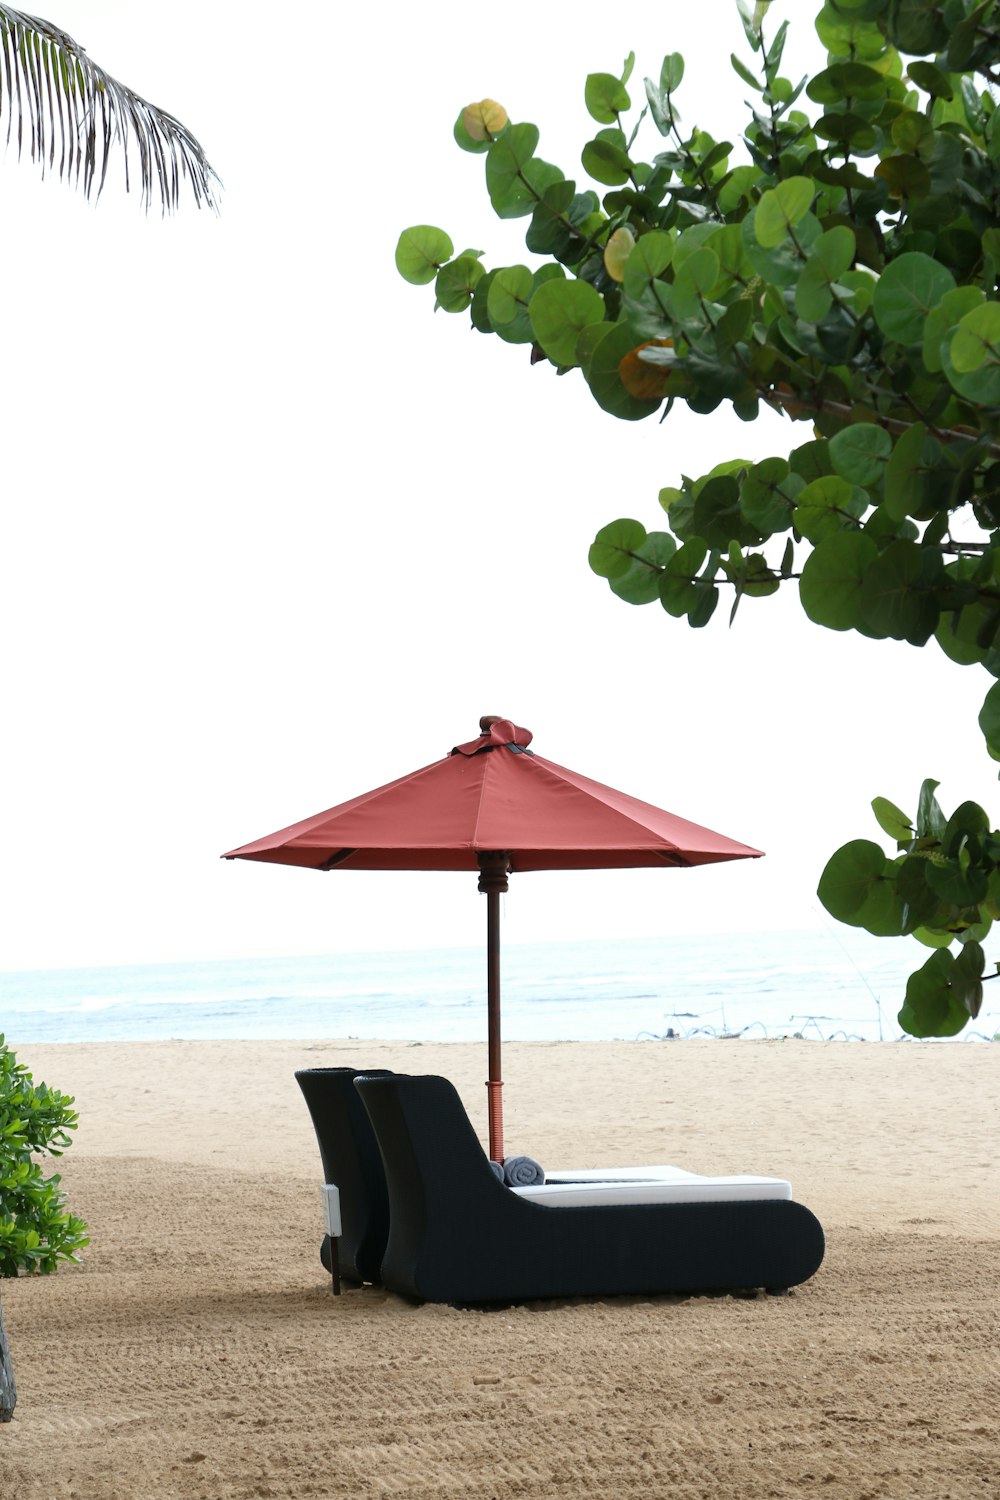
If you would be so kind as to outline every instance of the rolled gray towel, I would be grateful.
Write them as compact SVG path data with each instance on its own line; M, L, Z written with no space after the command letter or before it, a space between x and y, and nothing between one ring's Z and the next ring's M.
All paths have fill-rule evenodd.
M543 1168L531 1158L523 1155L505 1158L503 1165L503 1177L509 1187L522 1187L543 1185L545 1181L545 1174Z
M504 1183L505 1179L503 1163L490 1159L489 1164L494 1175L500 1183Z

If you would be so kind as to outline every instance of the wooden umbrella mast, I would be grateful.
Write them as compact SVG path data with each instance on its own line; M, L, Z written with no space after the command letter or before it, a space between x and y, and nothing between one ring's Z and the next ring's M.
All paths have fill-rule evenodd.
M485 851L478 854L480 871L479 890L487 895L487 988L488 1010L488 1113L490 1158L502 1163L504 1154L503 1131L500 1000L500 896L508 890L509 853L503 851Z

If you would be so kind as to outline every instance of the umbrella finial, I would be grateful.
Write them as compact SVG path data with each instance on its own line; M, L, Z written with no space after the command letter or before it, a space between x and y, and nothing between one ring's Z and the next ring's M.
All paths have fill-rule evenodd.
M533 737L530 731L516 725L510 720L498 715L485 715L480 718L480 734L477 739L454 748L450 754L471 756L500 747L516 752L533 754L526 750Z

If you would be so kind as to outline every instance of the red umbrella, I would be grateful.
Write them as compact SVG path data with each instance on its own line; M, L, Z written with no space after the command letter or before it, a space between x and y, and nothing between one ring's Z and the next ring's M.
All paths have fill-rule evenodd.
M535 870L689 866L760 856L758 851L550 762L529 749L532 733L496 716L482 718L480 738L456 747L446 757L403 777L222 856L303 866L317 869L420 870L479 870L479 889L488 897L487 920L490 1155L494 1160L503 1160L500 1039L499 895L508 889L508 873Z

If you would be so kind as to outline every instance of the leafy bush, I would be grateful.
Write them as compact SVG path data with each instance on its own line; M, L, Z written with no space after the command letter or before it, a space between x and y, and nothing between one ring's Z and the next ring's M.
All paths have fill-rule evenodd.
M45 1178L33 1155L60 1156L69 1146L78 1121L72 1098L42 1084L35 1086L26 1067L19 1063L0 1033L0 1277L15 1277L20 1271L50 1273L61 1259L76 1261L75 1251L89 1243L86 1224L66 1209L58 1173Z

